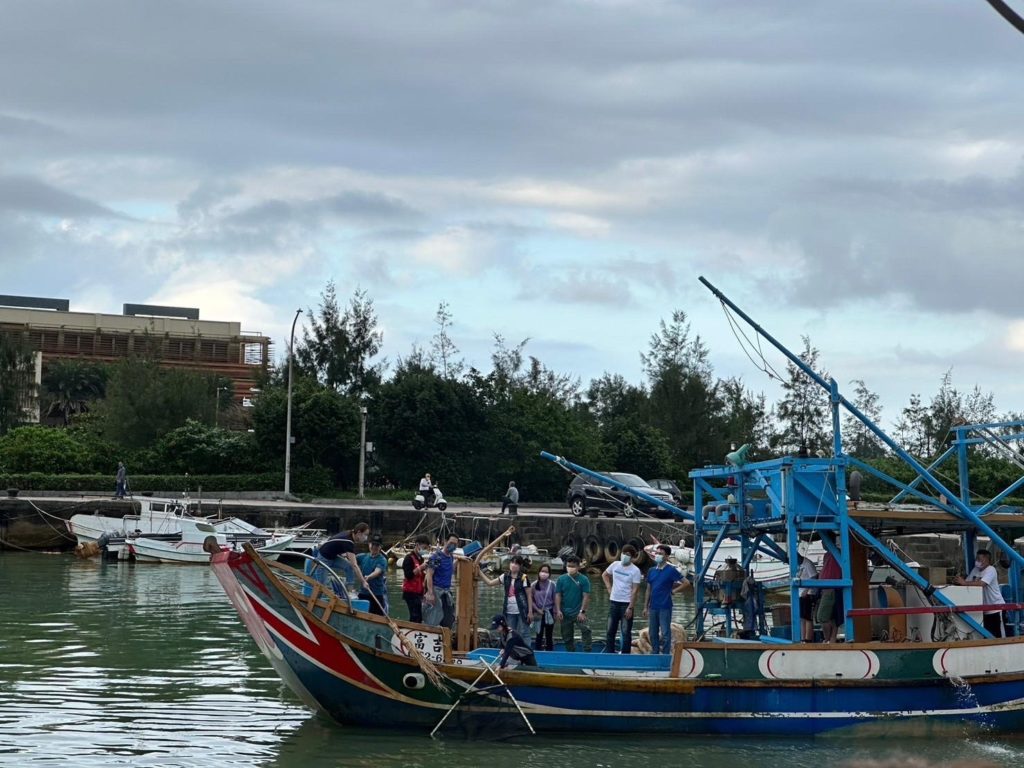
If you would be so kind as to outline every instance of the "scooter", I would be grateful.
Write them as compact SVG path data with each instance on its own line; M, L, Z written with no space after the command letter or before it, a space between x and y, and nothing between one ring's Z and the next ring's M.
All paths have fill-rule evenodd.
M448 506L438 486L433 486L433 502L428 505L423 492L418 492L411 503L416 510L427 508L435 508L443 512Z

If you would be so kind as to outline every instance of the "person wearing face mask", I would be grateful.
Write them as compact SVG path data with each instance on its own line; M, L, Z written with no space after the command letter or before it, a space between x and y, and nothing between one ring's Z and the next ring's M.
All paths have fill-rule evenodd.
M451 587L454 573L454 567L459 540L457 534L450 534L446 540L441 550L435 553L427 560L425 573L424 616L425 623L432 626L442 626L452 630L455 622L455 602Z
M426 559L429 552L430 541L428 536L421 534L414 541L414 549L404 557L402 565L404 578L402 585L403 598L407 605L409 612L409 621L417 623L423 623L422 607L425 584Z
M584 652L592 651L592 633L587 617L587 611L591 590L589 578L580 571L580 559L573 554L565 560L566 573L561 575L556 582L555 597L555 617L560 623L560 632L566 651L576 652L575 635L575 626L580 628Z
M492 579L481 572L482 580L489 586L502 586L504 598L503 615L510 629L521 634L529 643L530 637L530 628L534 618L533 592L530 588L530 581L523 571L523 558L517 555L509 561L508 572Z
M365 544L369 537L370 526L366 523L361 521L352 530L335 534L320 546L316 557L337 573L346 581L346 589L353 590L360 586L369 589L356 559L355 550L356 544ZM329 580L329 574L321 567L317 572L317 578L325 583Z
M986 549L978 549L974 566L966 578L957 576L954 582L959 585L966 586L979 586L983 588L981 604L995 606L1005 604L998 581L998 574L992 563L992 557L990 551ZM994 638L1005 637L1003 629L1003 614L1001 610L983 612L983 626Z
M648 618L648 631L653 653L671 653L672 637L671 632L672 610L672 595L681 591L686 585L685 577L674 567L667 562L671 552L670 547L664 544L660 544L655 548L654 565L648 570L645 578L647 585L644 616Z
M534 620L531 629L535 639L534 644L535 650L541 651L546 650L550 651L554 650L553 641L553 631L555 620L554 612L555 608L555 585L550 578L550 566L546 564L540 566L537 579L532 588L532 599L534 615Z
M631 654L632 628L636 599L642 579L642 575L638 567L632 563L637 553L636 548L628 544L622 548L619 560L613 563L603 572L602 577L610 597L608 626L604 653L615 653L616 635L621 628L621 654Z

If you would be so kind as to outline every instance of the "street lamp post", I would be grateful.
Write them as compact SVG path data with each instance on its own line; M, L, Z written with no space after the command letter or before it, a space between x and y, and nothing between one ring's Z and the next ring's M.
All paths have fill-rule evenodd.
M360 406L361 420L361 433L360 456L359 468L358 495L360 499L364 498L364 478L365 464L366 442L366 423L368 410L366 406Z
M291 328L290 341L288 349L288 373L287 396L286 425L286 450L285 461L284 492L285 496L290 495L290 464L292 439L291 432L292 400L292 376L294 352L294 336L296 323L302 311L301 307L296 312Z

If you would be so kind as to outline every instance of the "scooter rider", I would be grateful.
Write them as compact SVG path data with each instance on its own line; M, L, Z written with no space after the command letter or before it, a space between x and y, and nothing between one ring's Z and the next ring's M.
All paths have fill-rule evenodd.
M433 485L430 474L426 473L424 477L419 482L419 492L424 496L424 506L429 507L433 505L435 500L435 496L433 490Z

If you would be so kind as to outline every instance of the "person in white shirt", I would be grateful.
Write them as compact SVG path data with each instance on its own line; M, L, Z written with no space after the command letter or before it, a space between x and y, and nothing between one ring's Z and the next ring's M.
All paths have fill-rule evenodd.
M818 589L809 587L801 587L799 591L799 608L801 620L801 641L806 642L814 642L814 622L815 604L818 594ZM800 542L797 549L800 560L798 575L799 581L817 579L819 574L816 564L808 556L810 552L810 546L808 542Z
M426 473L424 477L419 482L419 492L424 496L424 505L428 507L432 505L434 500L433 486L430 473Z
M979 549L976 553L976 560L973 568L966 578L957 576L954 582L959 585L983 587L982 596L982 604L987 605L1003 605L1005 601L1002 595L998 581L998 574L992 563L991 553L986 549ZM997 638L1005 636L1003 629L1003 611L986 611L983 615L983 626L993 637Z
M610 595L608 627L604 653L615 653L616 635L621 626L621 652L628 655L631 651L632 635L632 627L635 605L639 587L642 582L642 574L638 567L631 562L638 555L634 546L628 544L622 548L619 561L612 563L601 576Z

